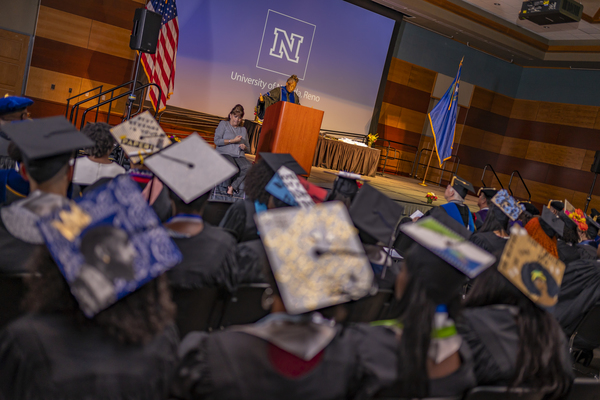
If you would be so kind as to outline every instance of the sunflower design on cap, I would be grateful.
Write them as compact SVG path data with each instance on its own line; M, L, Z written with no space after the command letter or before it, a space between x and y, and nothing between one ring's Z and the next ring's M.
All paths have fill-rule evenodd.
M586 217L582 210L581 209L577 209L574 211L570 212L567 210L565 210L565 214L576 223L579 229L584 232L588 230L588 226L586 222Z

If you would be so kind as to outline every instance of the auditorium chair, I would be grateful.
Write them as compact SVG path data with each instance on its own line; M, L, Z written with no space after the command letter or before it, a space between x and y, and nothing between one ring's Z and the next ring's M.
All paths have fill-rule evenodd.
M576 372L592 378L599 379L600 375L600 371L594 368L590 368L589 366L593 358L593 351L588 350L590 346L596 347L596 344L600 343L600 305L596 305L585 315L574 331L569 340L569 350L575 362L573 367ZM588 349L584 349L578 348L583 343L589 343Z
M566 398L566 400L595 400L600 399L600 381L593 379L580 378L576 378L570 392Z
M270 288L269 284L263 283L241 284L234 292L226 296L221 316L218 324L218 328L223 329L229 326L253 323L259 320L269 314L269 310L265 310L262 306L262 302L263 296L266 296L265 291Z
M217 323L222 305L220 298L220 292L218 288L197 288L195 289L171 288L173 300L177 306L177 311L176 322L181 338L191 331L210 331Z
M9 322L23 314L21 307L21 303L26 292L26 286L24 280L29 274L21 273L23 274L0 274L0 329L9 323Z
M365 297L358 300L346 304L346 308L348 312L345 322L370 322L379 320L381 315L386 315L383 311L392 299L394 294L392 290L388 289L381 289L374 295Z
M544 393L524 388L509 388L505 386L478 386L468 391L463 398L463 400L542 400L544 397Z

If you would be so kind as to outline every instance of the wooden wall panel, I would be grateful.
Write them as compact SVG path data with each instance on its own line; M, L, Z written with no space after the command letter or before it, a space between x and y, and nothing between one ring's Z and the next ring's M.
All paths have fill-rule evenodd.
M561 124L561 107L562 105L558 103L540 102L540 103L536 119L536 121L554 124Z
M475 86L471 102L471 106L480 109L480 110L491 111L492 106L494 99L494 92L490 91L477 86Z
M492 152L499 153L501 148L503 144L504 137L490 132L486 132L483 136L482 144L480 149Z
M132 0L104 0L100 1L94 0L42 0L41 4L45 6L91 19L131 30L132 26L135 9L141 7L140 3Z
M134 60L136 59L136 52L130 49L129 45L131 29L125 29L97 21L93 21L92 24L88 47L91 50L100 52L127 59Z
M538 142L531 141L529 145L525 159L566 167L569 168L580 169L587 150Z
M463 145L463 144L474 148L481 148L485 131L466 125L465 125L463 130L461 139L460 144Z
M408 86L428 93L432 92L435 81L436 76L436 72L430 70L419 66L413 65L410 74L409 79Z
M395 105L417 111L423 112L427 112L431 98L429 93L409 87L409 86L397 84L397 83L388 81L385 88L383 101Z
M4 30L0 30L0 96L9 95L21 95L28 51L29 36Z
M560 113L560 124L584 128L594 128L595 122L598 112L599 107L568 104L561 104Z
M93 88L103 85L103 91L114 88L117 85L112 85L98 81L94 81L86 79L82 79L81 88L81 92L84 92ZM111 112L115 112L122 115L126 103L128 98L124 97L112 103ZM128 88L122 88L114 92L114 97L119 96L118 95L129 91ZM100 107L100 111L108 112L108 104ZM89 94L88 98L100 92L96 91ZM102 96L101 101L108 100L110 96L108 97ZM97 104L97 99L94 103L90 102L90 104Z
M415 111L403 108L401 112L401 116L398 128L409 131L420 133L423 131L424 124L426 120L427 116L425 113Z
M514 102L510 117L514 119L518 119L534 121L536 120L539 108L540 102L528 100L519 99L515 99Z
M411 64L394 57L393 57L390 65L390 69L387 78L388 81L394 82L403 85L408 86L409 79L412 66Z
M391 104L387 103L383 103L382 108L380 114L379 123L387 125L396 128L398 128L400 121L400 116L402 111L401 107Z
M34 67L30 67L26 96L33 97L66 104L66 99L71 96L80 92L82 78ZM56 86L53 90L51 87L51 82ZM69 93L69 89L72 89L72 93Z
M493 113L506 117L510 117L514 103L514 99L497 93L495 92L494 97L490 111Z
M87 48L92 24L92 19L82 17L66 12L44 6L40 6L36 32L36 36L80 47Z
M594 162L595 152L594 150L586 150L586 153L582 162L581 168L580 169L584 171L590 171L593 163Z
M525 158L530 141L528 140L514 138L505 136L501 147L499 153L504 155L521 158Z

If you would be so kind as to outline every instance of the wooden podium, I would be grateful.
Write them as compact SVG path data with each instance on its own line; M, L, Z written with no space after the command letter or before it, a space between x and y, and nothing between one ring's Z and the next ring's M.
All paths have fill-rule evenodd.
M257 160L260 159L259 152L284 153L290 153L302 167L310 174L324 112L292 103L280 101L267 108L259 139L257 151Z

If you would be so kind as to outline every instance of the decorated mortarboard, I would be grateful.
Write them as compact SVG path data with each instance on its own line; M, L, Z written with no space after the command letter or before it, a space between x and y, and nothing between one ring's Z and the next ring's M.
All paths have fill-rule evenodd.
M594 220L591 216L586 216L586 221L588 228L588 232L592 238L596 237L598 234L600 230L600 224Z
M558 213L558 217L562 220L566 228L567 227L573 229L577 229L577 223L567 215L566 210L561 211Z
M318 204L323 202L327 199L328 192L327 190L314 184L310 182L304 177L298 175L299 182L305 189L314 202Z
M303 208L309 208L315 205L315 203L304 187L300 182L297 175L291 170L285 166L281 166L276 172L265 188L266 191L276 198L291 206L299 206Z
M562 201L556 200L549 200L547 207L549 208L551 207L556 210L558 211L562 211L564 207L564 203Z
M361 298L369 294L372 288L373 272L360 240L344 205L339 202L325 202L306 209L298 207L274 209L256 215L255 219L280 293L287 312L291 314L299 314Z
M483 187L479 189L477 193L477 197L479 197L482 193L484 194L486 198L491 198L495 196L498 192L499 191L495 188L491 188Z
M547 207L543 207L542 213L540 219L542 221L554 232L560 237L562 237L564 230L565 223L560 217L556 215Z
M564 210L571 212L575 212L576 210L576 209L569 201L565 199L564 202Z
M22 110L30 106L34 103L31 99L23 97L15 96L6 96L0 99L0 115L11 113L17 111Z
M298 163L291 154L285 153L267 153L261 152L259 154L273 171L278 171L281 166L284 166L291 170L298 175L306 175L307 173Z
M561 212L561 214L565 214L575 225L575 227L584 232L588 230L588 224L587 226L586 216L581 209L576 209L573 211L566 210L563 212Z
M492 203L496 205L501 211L513 221L517 220L519 216L525 209L525 207L518 203L518 201L509 194L507 190L503 189L503 190L498 191L496 195L492 198Z
M432 217L422 218L415 223L403 224L401 230L422 246L470 278L473 279L495 262L495 257L464 238L464 237L456 233Z
M95 143L82 133L75 128L68 120L61 116L52 117L5 124L2 127L3 132L10 138L21 151L24 156L25 160L37 160L70 153L78 149L94 147Z
M532 215L540 215L540 213L538 209L530 202L526 201L520 201L519 203L524 206L525 210L526 211Z
M237 168L230 163L203 140L198 134L194 133L181 141L170 146L144 160L144 164L165 184L183 200L186 204L191 202L210 190L220 183L237 173Z
M391 199L384 194L368 184L364 184L358 192L349 209L350 215L354 223L359 229L385 245L388 245L403 214L404 207Z
M117 142L123 149L132 162L136 164L143 162L146 157L170 145L171 141L159 124L149 111L147 111L111 129L111 133Z
M475 189L471 183L461 178L456 175L454 175L452 179L450 184L459 195L464 199L469 191L473 193L475 193Z
M528 235L524 229L516 225L511 228L511 235L506 245L498 266L498 271L530 299L539 306L546 309L552 307L556 304L565 269L564 263L547 252L544 248Z
M172 267L181 261L181 254L161 224L159 219L144 199L138 185L126 175L121 175L103 186L86 194L75 202L72 202L39 221L38 226L47 246L69 286L83 313L90 318Z

